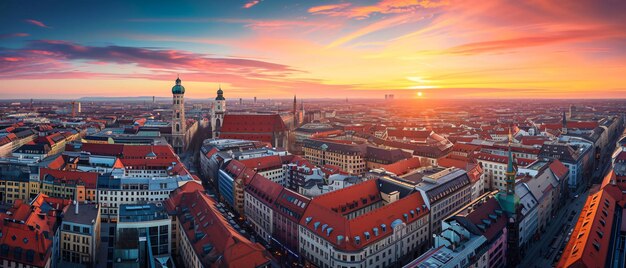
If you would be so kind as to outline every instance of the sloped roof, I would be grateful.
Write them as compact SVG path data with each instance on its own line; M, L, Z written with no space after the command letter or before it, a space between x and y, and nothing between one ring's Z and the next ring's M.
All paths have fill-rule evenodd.
M260 244L252 242L233 229L221 213L216 208L216 202L195 186L189 186L172 192L169 199L165 201L169 212L177 217L183 227L182 231L191 243L195 253L201 261L204 267L256 267L268 265L272 259L270 254Z
M287 129L279 114L226 114L221 128L221 135L232 133L268 133L286 131Z

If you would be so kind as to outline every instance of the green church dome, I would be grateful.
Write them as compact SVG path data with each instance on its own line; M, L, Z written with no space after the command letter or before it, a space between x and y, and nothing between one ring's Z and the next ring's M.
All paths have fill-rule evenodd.
M172 87L172 94L184 94L185 92L185 88L181 85L181 81L180 78L177 78L176 81L176 85Z

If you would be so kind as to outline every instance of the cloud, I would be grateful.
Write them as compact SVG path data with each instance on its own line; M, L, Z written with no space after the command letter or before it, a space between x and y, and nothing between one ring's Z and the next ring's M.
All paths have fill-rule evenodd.
M31 19L26 19L25 22L39 27L46 28L51 28L51 27L47 25L40 21Z
M373 5L365 5L357 6L347 3L332 5L315 6L308 9L308 12L314 14L319 14L331 16L338 16L352 18L358 18L360 19L369 17L374 14L394 14L414 12L420 9L429 8L433 8L447 5L449 2L442 0L381 0Z
M609 29L594 29L592 30L579 30L565 31L553 33L545 33L540 35L526 36L508 39L494 40L469 43L454 47L447 51L451 53L468 55L473 54L478 54L494 52L523 48L569 42L569 43L576 42L592 41L605 38L616 37L621 37L626 38L626 33L616 32Z
M8 34L0 34L0 39L5 39L17 37L24 37L31 36L27 33L12 33Z
M253 0L251 1L250 1L245 4L244 4L243 8L246 8L247 9L252 7L260 3L262 1L260 0Z
M202 54L178 50L136 47L118 46L106 46L102 47L92 46L85 46L70 42L53 40L39 40L30 42L26 47L27 51L37 51L40 53L47 53L53 57L58 59L69 60L88 60L120 64L133 64L147 68L158 68L181 69L189 68L202 69L222 68L229 69L244 69L259 72L299 72L289 66L263 61L238 58L225 58L209 57Z
M384 29L402 24L413 21L416 17L411 14L406 15L396 16L387 19L378 21L360 29L338 39L337 39L327 46L329 48L335 47L344 44L362 36L370 34Z

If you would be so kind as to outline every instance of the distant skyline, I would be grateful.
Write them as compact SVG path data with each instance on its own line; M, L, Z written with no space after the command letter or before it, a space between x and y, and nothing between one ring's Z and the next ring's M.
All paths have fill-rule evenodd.
M487 0L481 1L439 0L298 1L294 0L210 1L174 1L156 4L152 1L9 1L0 2L0 9L5 10L0 18L0 99L158 96L167 98L178 74L182 78L188 98L211 98L221 83L226 98L284 99L296 94L301 98L383 98L386 93L400 98L626 98L626 0L535 0L521 1Z

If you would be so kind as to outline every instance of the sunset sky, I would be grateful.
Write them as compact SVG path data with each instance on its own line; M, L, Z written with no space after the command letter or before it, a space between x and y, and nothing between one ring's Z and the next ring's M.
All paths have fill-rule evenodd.
M220 83L227 98L285 98L296 94L302 98L383 98L385 94L395 94L397 98L626 98L626 1L622 0L459 0L378 0L374 1L220 0L185 1L105 1L8 1L0 2L0 98L74 98L86 96L169 96L171 87L179 73L189 98L211 98Z

